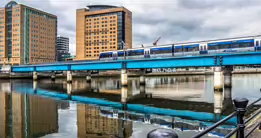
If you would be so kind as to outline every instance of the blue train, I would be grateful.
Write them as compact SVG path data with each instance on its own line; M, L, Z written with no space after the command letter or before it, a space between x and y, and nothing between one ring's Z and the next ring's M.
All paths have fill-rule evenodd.
M124 50L111 51L103 52L100 53L99 58L101 60L116 60L123 59L125 54L127 60L128 59L150 58L175 57L180 56L203 55L221 53L231 53L257 51L261 51L261 36L250 36L246 37L242 37L234 38L223 39L211 40L194 42L182 43L173 44L169 45L157 46L141 48L126 49L124 54Z

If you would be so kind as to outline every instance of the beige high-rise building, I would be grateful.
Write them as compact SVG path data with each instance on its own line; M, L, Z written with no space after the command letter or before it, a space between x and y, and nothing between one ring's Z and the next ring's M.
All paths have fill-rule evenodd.
M77 9L76 22L76 60L86 60L99 59L99 52L118 50L123 49L123 46L122 42L124 42L126 46L125 48L132 48L132 13L127 9L123 7L112 6L106 5L89 5L87 10L86 8L81 9Z
M22 64L31 64L49 62L54 62L56 58L56 48L57 22L57 18L56 16L22 4L19 4L11 0L6 6L0 9L0 65L7 64L17 65Z

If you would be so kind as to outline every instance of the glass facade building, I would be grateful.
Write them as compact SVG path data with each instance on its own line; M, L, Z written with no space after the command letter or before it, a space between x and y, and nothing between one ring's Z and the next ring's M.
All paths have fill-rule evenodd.
M56 40L56 49L57 61L66 61L66 58L70 58L69 47L69 38L60 36L58 36Z

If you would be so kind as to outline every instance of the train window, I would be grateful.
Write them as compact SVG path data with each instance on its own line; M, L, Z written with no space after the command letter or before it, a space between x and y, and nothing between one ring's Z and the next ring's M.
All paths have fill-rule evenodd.
M219 49L225 49L230 48L230 44L220 44L219 47Z
M198 47L185 47L185 52L189 52L198 51Z
M249 47L253 46L253 42L251 43L252 42L248 42L246 43L241 43L240 42L239 47L243 48L241 47Z
M161 48L151 48L150 52L152 53L150 54L161 54L168 53L172 53L172 47L163 47Z
M235 44L231 44L231 48L239 48L239 44L237 43L233 43Z
M256 46L259 46L259 41L256 41Z
M177 47L173 48L176 49L174 51L175 53L182 52L182 47Z
M215 50L219 49L219 46L217 45L210 45L208 48L208 50Z
M138 50L129 50L127 54L129 55L127 56L135 56L140 55L144 55L144 49L140 49Z
M119 51L118 53L118 57L123 57L124 55L124 51Z
M100 53L100 58L107 58L112 57L112 53L110 52L108 53Z

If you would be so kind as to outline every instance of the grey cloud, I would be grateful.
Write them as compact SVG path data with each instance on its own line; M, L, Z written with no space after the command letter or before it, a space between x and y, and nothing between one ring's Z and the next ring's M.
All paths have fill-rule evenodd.
M237 8L257 6L257 4L260 4L260 1L258 0L224 0L178 0L178 6L183 7L181 8L193 9L210 10L214 8L233 8Z
M177 0L160 0L162 1L154 0L106 0L97 2L97 0L90 0L86 1L80 0L20 0L23 4L43 10L58 16L58 34L65 36L70 37L70 49L75 55L75 49L76 9L79 8L83 8L90 4L99 4L122 5L132 11L133 17L133 47L140 47L141 44L150 45L160 36L162 37L158 44L164 44L169 43L210 39L249 35L253 34L261 34L261 29L258 29L261 23L260 15L261 11L261 1L257 0ZM1 0L0 2L2 8L8 1Z

